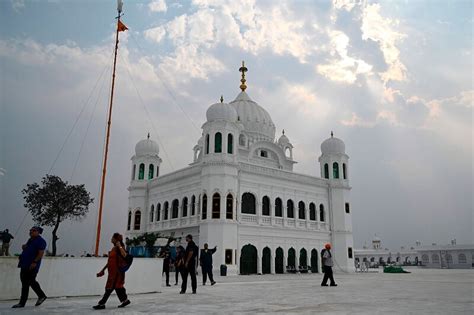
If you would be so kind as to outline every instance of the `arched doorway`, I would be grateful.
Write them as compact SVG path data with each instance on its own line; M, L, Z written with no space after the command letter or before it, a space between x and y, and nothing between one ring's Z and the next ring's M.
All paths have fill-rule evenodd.
M288 267L292 268L292 269L296 267L296 252L294 248L290 248L288 251L288 258L287 262Z
M306 249L302 248L300 251L299 262L299 266L303 267L307 267L307 253Z
M312 249L311 254L311 272L314 273L318 273L318 253L316 249Z
M282 248L280 247L279 246L276 250L275 261L275 273L280 274L284 273L284 253Z
M262 262L262 274L270 274L271 272L271 252L270 248L266 247L263 249Z
M257 272L257 250L254 245L249 244L242 247L240 259L240 274L245 275L252 274L256 274Z

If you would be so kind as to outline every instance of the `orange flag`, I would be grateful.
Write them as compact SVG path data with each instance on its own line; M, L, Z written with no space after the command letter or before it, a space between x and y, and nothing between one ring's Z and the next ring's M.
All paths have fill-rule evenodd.
M124 24L119 20L118 23L117 28L119 32L123 31L128 30L127 26Z

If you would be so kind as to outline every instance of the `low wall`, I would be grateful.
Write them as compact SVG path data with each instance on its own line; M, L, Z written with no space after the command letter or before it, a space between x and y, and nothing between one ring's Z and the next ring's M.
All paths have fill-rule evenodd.
M108 258L83 257L85 258L45 257L42 261L41 268L37 278L43 290L48 297L81 296L101 295L104 291L107 274L100 278L96 278L96 273L104 267ZM125 279L125 286L128 293L142 293L155 292L159 291L162 285L162 267L163 263L161 258L134 258L133 264L127 272ZM18 299L21 291L20 270L17 266L18 261L18 257L0 257L0 300ZM36 299L36 295L30 291L30 298Z

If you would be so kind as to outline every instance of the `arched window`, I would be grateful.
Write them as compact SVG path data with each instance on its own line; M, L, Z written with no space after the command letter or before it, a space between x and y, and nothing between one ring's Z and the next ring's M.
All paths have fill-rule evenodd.
M275 201L275 217L281 217L283 216L282 209L282 200L280 198L276 198Z
M160 221L161 217L161 205L162 204L158 203L156 209L156 220L157 222Z
M215 219L219 219L220 217L220 194L215 192L212 198L212 218Z
M174 199L172 203L172 219L178 218L179 212L179 201L176 199Z
M325 222L325 220L324 205L322 204L321 203L319 208L320 212L320 222Z
M207 154L209 154L209 146L210 146L209 142L210 138L209 134L207 134L205 139L206 153Z
M148 179L153 179L154 175L154 165L152 164L150 164L149 167Z
M128 214L127 226L127 230L130 230L131 228L131 226L132 214L130 210Z
M182 201L182 217L187 217L188 207L188 198L186 197L184 197Z
M422 257L422 263L426 265L427 264L429 264L429 256L427 254L423 254Z
M154 205L151 206L150 215L150 222L153 222L154 220Z
M138 209L135 213L134 224L134 230L140 230L141 224L141 213Z
M452 255L448 254L446 254L446 260L448 264L452 264L453 262L453 260Z
M329 179L329 167L327 163L325 164L324 165L324 178Z
M334 162L333 165L333 177L334 179L338 179L339 177L339 166L337 162Z
M229 154L233 154L233 135L229 133L228 135L227 144L227 153Z
M159 166L157 166L156 171L156 177L160 176L159 175Z
M270 216L270 198L268 196L264 196L262 200L262 215L266 216Z
M205 193L202 198L202 218L203 220L207 219L207 196Z
M242 213L249 214L256 214L256 201L255 196L251 193L244 193L242 196L241 211Z
M138 178L139 180L143 180L144 179L145 169L145 164L143 163L141 163L139 167L139 173Z
M287 218L294 218L294 205L292 200L290 198L287 202Z
M432 261L433 263L437 263L441 262L439 260L439 256L437 254L433 254L432 257Z
M164 220L168 220L169 214L169 203L166 201L164 204Z
M316 221L316 210L315 205L314 203L310 203L309 210L310 208L310 220L315 221Z
M135 180L136 172L136 164L133 165L132 176L131 180Z
M343 162L343 179L347 179L346 166L345 162L344 164Z
M193 195L191 199L191 215L193 216L195 215L196 205L196 197Z
M303 201L300 201L298 205L299 213L299 219L303 219L304 221L305 217L305 205Z
M214 152L217 153L221 153L222 151L222 134L219 132L218 131L215 135L215 143Z
M350 212L350 204L349 203L345 203L345 211L348 215Z
M371 257L370 260L370 262L375 262L375 258L373 257Z
M467 262L466 255L461 253L461 254L458 255L458 263L461 264L466 264Z
M242 134L240 134L239 139L239 145L241 146L245 146L245 141L246 143L245 139L245 136Z
M227 196L226 201L226 218L229 219L233 219L233 198L232 194L229 193Z

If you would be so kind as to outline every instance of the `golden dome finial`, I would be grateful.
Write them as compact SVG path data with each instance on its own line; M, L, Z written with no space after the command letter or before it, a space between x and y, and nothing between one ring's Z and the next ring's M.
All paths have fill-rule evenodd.
M240 72L242 73L241 80L240 80L242 84L240 86L241 90L244 91L245 91L247 87L245 83L246 83L245 74L248 70L245 66L244 60L243 62L242 60L242 65L239 69L239 73Z
M220 101L222 104L224 100L223 95L221 95L220 100Z

